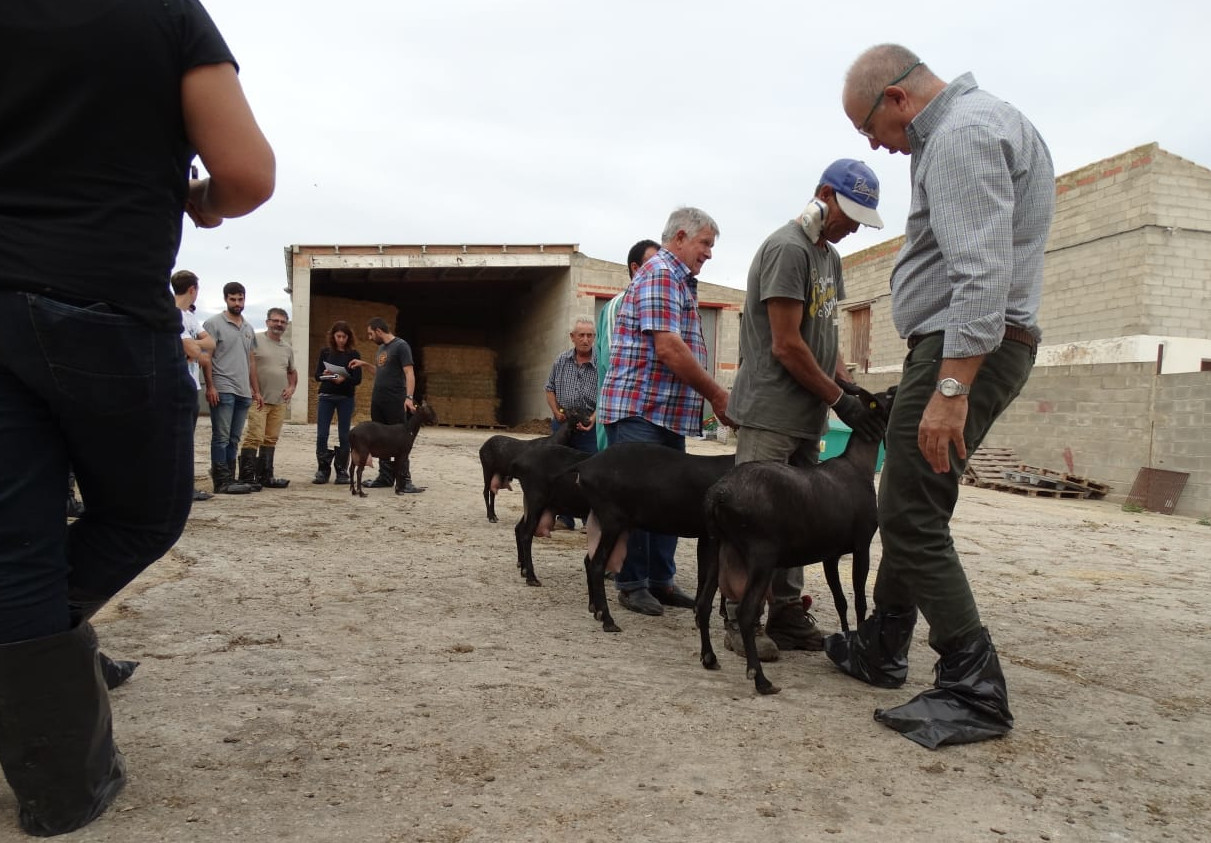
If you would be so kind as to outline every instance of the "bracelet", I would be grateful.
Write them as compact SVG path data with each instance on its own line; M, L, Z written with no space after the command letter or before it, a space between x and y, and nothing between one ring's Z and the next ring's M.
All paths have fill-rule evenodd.
M405 400L413 400L413 396L410 394L406 394L405 396Z
M842 389L837 399L828 405L830 409L835 408L846 394L845 390Z

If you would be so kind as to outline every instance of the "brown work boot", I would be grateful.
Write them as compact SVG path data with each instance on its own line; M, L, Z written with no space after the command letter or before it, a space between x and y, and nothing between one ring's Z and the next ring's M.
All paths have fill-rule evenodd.
M763 627L758 623L755 632L755 640L758 658L762 662L773 662L779 659L779 647L766 633ZM743 640L737 621L725 621L725 635L724 644L727 649L743 657L745 653Z
M823 649L823 636L817 626L812 614L804 610L801 602L797 601L790 603L770 604L767 629L769 635L781 650L805 650L818 651Z

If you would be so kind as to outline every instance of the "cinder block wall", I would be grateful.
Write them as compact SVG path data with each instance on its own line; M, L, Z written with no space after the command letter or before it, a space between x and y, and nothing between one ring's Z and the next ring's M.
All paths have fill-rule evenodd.
M1113 485L1110 500L1123 501L1129 492L1140 468L1154 468L1190 474L1174 513L1194 517L1211 516L1211 439L1205 433L1211 425L1211 379L1206 372L1154 376L1152 364L1134 363L1036 368L1021 395L993 427L984 445L1011 448L1025 464L1083 476ZM898 381L899 374L885 373L855 378L868 390L878 391Z
M1128 494L1140 468L1148 467L1190 473L1175 513L1199 517L1211 513L1211 439L1206 434L1211 418L1211 379L1204 372L1154 376L1152 363L1036 368L1024 391L994 427L985 443L1014 449L1025 464L1071 472L1113 485L1112 500L1122 500Z

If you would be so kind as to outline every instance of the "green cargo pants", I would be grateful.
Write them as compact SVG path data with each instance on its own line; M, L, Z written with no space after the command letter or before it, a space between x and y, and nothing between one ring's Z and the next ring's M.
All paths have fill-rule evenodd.
M958 461L952 448L948 473L935 473L918 449L918 427L926 406L934 395L943 347L942 333L925 336L908 354L887 429L885 462L881 475L878 498L879 524L883 551L874 590L876 608L917 607L930 626L929 644L936 649L977 635L982 625L973 595L953 543L949 527L966 461ZM995 421L1020 393L1034 364L1034 351L1022 343L1007 341L986 357L969 395L964 437L969 457L979 446Z

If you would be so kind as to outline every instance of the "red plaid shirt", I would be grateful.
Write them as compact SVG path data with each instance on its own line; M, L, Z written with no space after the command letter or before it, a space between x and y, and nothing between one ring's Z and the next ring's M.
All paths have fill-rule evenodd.
M698 306L697 281L684 263L663 247L636 274L626 291L618 309L610 345L610 363L602 384L598 406L598 420L605 424L636 416L684 436L700 436L703 414L703 397L657 360L652 331L667 331L680 335L701 366L707 366L707 353Z

